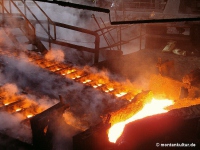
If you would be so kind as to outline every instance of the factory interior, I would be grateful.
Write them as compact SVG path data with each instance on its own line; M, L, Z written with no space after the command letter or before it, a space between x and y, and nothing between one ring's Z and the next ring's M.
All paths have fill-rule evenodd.
M200 0L92 0L0 0L0 150L155 150L165 149L174 150L178 149L199 150L200 146Z

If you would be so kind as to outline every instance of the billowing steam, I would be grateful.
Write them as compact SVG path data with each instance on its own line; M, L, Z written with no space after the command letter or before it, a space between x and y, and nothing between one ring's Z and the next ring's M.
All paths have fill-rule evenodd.
M17 86L13 84L8 83L6 84L2 87L6 90L4 91L9 91L10 96L11 95L16 94L19 92Z
M23 115L33 115L34 113L38 113L42 110L44 110L58 103L58 101L54 99L50 99L50 98L46 96L40 97L34 96L36 95L26 94L22 94L22 90L18 88L15 84L11 83L8 83L0 87L0 95L1 99L0 101L1 105L0 109L0 115L1 119L0 124L0 130L1 132L10 136L14 138L16 138L24 142L31 143L32 135L30 127L25 124L23 124L23 122L27 117ZM38 108L34 110L27 110L26 113L21 110L25 109L24 110L34 105L38 105ZM19 101L19 104L14 106L14 105L9 107L10 104ZM23 103L20 103L21 100L23 100ZM6 106L8 107L5 109L9 111L4 110Z
M70 79L55 75L47 70L42 69L29 60L27 56L22 53L19 58L16 58L8 56L1 56L2 65L0 75L1 85L5 85L4 88L11 95L23 92L28 94L22 96L23 97L43 107L43 109L47 109L57 103L58 95L62 96L66 103L70 105L70 109L66 111L63 116L66 122L62 125L66 128L66 132L59 130L54 142L57 149L61 150L68 149L72 149L72 137L76 134L96 124L101 121L101 115L104 115L111 111L115 110L121 107L124 103L116 100L115 98L90 87L85 86ZM92 28L96 26L91 26L92 19L91 18L91 12L84 10L80 10L47 4L41 4L42 7L52 20L68 24L85 28ZM81 65L91 64L93 56L86 52L73 50L73 49L56 46L46 54L45 58L48 60L52 60L60 62L64 62L69 61ZM0 124L0 130L4 130L8 128L14 128L12 132L24 137L26 139L31 139L31 135L30 130L27 131L19 126L22 120L21 116L14 116L3 111L0 115L1 119ZM94 44L94 41L91 41L89 37L82 36L78 33L72 33L63 29L58 29L57 35L60 39L64 38L68 42L72 42L78 45L88 46ZM107 74L103 71L104 76L108 78ZM99 73L94 68L93 73ZM0 38L1 42L5 38ZM62 141L65 136L66 141ZM84 39L84 43L80 42Z
M24 142L31 143L32 135L30 134L32 134L30 129L24 126L24 128L21 124L21 120L22 121L20 117L21 116L14 116L5 112L0 112L1 121L0 122L0 129L1 133L7 134L8 135L14 138L16 138L16 137L20 140ZM9 144L9 140L8 142L7 144ZM1 141L0 143L2 144ZM3 143L5 144L7 143Z
M55 50L53 49L49 51L48 52L45 56L45 59L50 60L61 62L65 61L64 60L64 54L62 50Z
M16 83L16 85L5 84L5 88L8 89L14 93L18 93L22 90L29 95L25 96L34 101L42 106L46 109L58 102L54 99L59 97L57 96L61 94L66 103L70 105L70 110L66 110L66 112L62 115L65 119L65 126L69 131L66 133L61 132L59 136L56 138L55 142L58 147L60 147L59 142L61 137L67 137L67 141L71 143L73 135L85 130L101 121L100 116L105 114L122 106L124 104L118 101L117 101L112 97L108 94L104 94L97 90L92 88L87 87L70 79L63 79L62 77L55 75L48 71L37 66L32 62L28 61L28 58L23 54L19 55L21 59L12 57L2 56L3 63L5 66L2 72L2 76L6 76L6 81L3 82L12 83ZM100 73L100 74L106 77L108 75L104 72ZM93 68L92 73L97 73L99 72ZM18 86L21 90L17 89Z

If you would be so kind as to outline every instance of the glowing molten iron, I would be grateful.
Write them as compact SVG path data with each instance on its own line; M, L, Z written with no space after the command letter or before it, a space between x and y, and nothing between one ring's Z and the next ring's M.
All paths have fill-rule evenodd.
M122 122L117 123L115 124L109 129L108 134L109 141L115 143L117 140L121 135L126 124L127 124L136 120L144 118L148 116L153 116L151 115L159 114L167 112L167 110L163 109L166 107L174 104L175 103L171 100L163 99L165 100L157 100L153 98L150 102L150 103L145 104L143 108L133 116L130 118Z
M29 114L28 116L27 114L27 118L29 118L33 117L33 114Z

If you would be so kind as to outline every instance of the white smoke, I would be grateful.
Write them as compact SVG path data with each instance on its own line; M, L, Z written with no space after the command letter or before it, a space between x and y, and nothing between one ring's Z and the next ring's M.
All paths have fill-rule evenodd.
M53 50L49 50L47 54L45 55L45 59L53 61L64 62L64 55L63 51L58 49L59 50L51 49Z
M33 64L28 61L28 58L22 54L19 59L3 56L2 59L5 65L3 72L2 78L5 78L4 83L15 83L18 88L25 90L28 94L27 96L40 104L48 107L53 105L57 102L54 98L58 98L58 95L62 95L65 102L69 104L71 109L65 112L64 115L66 122L65 126L67 129L67 133L63 133L62 135L67 137L68 141L64 141L69 144L69 149L72 149L72 137L79 132L88 128L96 124L101 121L100 116L106 114L111 111L116 109L122 105L116 106L120 102L117 101L109 95L103 94L99 91L91 88L86 87L83 85L75 82L68 79L64 79L40 68ZM91 30L95 28L95 26L91 25L91 12L84 10L79 10L71 8L40 3L45 12L50 16L52 20L84 28L90 28ZM51 50L47 53L46 57L51 60L64 61L64 56L66 60L70 60L76 64L80 64L85 65L91 63L91 55L85 52L81 52L62 47L63 51L60 50L59 47L54 46L56 50ZM79 44L84 40L83 46L87 46L92 42L90 37L86 36L80 36L80 33L72 33L63 29L57 31L59 39L64 38ZM58 135L56 142L57 149L67 149L63 143L59 143L59 139L63 136ZM13 126L19 123L19 119L13 120ZM12 124L9 124L6 120L1 122L10 127ZM38 95L38 97L33 95ZM65 57L63 54L64 51ZM96 70L93 72L97 72Z
M5 32L2 30L0 30L0 43L1 47L12 47L13 45L11 41L7 36ZM7 28L6 30L8 30L10 32Z
M0 129L1 133L5 134L9 136L20 140L24 142L31 143L32 141L32 132L30 126L27 125L22 122L24 120L24 116L21 115L23 114L15 113L11 113L4 111L1 110L0 115L1 120L0 121ZM46 109L58 103L58 100L52 99L46 96L41 97L37 97L36 95L27 94L27 95L22 94L22 89L19 89L15 84L11 83L7 83L1 87L1 92L0 94L3 94L1 100L2 101L6 100L7 101L9 102L12 98L13 99L17 98L17 96L20 96L20 98L25 100L26 106L32 103L36 104L41 107L41 108ZM9 144L9 140L8 143L1 143L5 145L8 144Z
M48 106L48 107L52 106L58 102L54 99L59 97L57 95L61 95L65 101L70 106L70 110L66 111L63 115L66 121L65 126L69 130L66 139L70 146L72 141L72 137L76 134L100 122L101 120L101 116L106 114L111 111L120 107L124 104L116 104L120 101L117 101L109 95L103 94L99 91L92 88L86 87L82 84L75 82L70 79L64 79L61 77L53 74L40 68L27 60L24 55L19 55L24 59L15 59L17 58L3 56L2 59L5 64L5 69L4 67L3 73L6 77L6 82L10 82L15 83L21 89L28 93L26 96L41 105ZM7 89L12 87L13 91L16 92L16 86L12 86L6 85ZM57 146L65 148L65 146L61 146L59 140L55 141ZM99 72L95 69L90 69L94 74ZM63 138L60 134L56 139ZM107 75L104 71L101 75ZM33 96L37 94L39 96ZM87 66L85 69L88 70ZM63 136L66 136L65 133Z
M17 86L13 84L9 83L6 84L2 87L8 92L9 92L10 95L13 95L18 93L19 92Z
M0 122L0 131L5 134L7 134L7 135L12 137L13 138L18 139L24 142L31 143L32 136L31 129L26 127L25 125L24 127L22 123L21 125L21 122L22 120L20 116L14 115L16 116L6 113L8 112L0 112L1 121ZM6 143L9 144L9 143L10 142ZM4 144L6 144L5 142Z
M7 78L6 77L7 82L12 82L17 84L20 88L28 90L38 93L42 95L46 94L52 98L58 98L58 95L62 95L66 102L70 104L72 112L73 110L76 115L76 112L80 117L84 112L88 115L87 120L90 124L99 120L99 115L103 113L104 109L108 104L110 100L110 102L115 103L113 99L107 95L99 93L100 92L91 88L87 88L82 84L75 82L70 79L64 79L61 77L53 74L40 68L29 62L24 59L16 59L8 57L4 57L4 62L6 62L6 66L4 72ZM94 68L93 73L97 72ZM108 101L104 105L105 100ZM73 109L77 107L79 109ZM88 107L90 109L84 109Z
M45 12L51 19L53 21L62 23L73 26L78 27L85 29L92 30L90 31L96 30L97 25L94 22L93 18L91 18L92 12L87 10L77 9L69 7L65 7L54 4L44 3L38 3ZM64 28L57 26L56 28L56 32L57 40L60 41L77 45L88 47L90 48L94 48L94 40L95 42L94 36L80 32L75 31L70 29ZM79 65L92 64L93 62L94 54L83 51L78 51L72 48L57 45L53 45L55 49L62 49L65 54L65 59L68 61ZM53 28L51 28L51 29L53 33ZM38 17L40 16L38 13ZM38 11L33 11L36 12Z
M14 126L18 126L21 120L21 119L15 116L11 115L6 112L0 112L1 121L0 122L0 130L10 129L9 128L11 129L16 127Z

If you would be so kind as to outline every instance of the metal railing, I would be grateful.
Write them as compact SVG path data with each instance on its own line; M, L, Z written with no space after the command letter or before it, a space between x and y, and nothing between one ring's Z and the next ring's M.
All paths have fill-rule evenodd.
M54 23L49 17L41 8L35 1L32 1L34 5L33 7L36 9L37 9L37 13L41 15L45 16L45 20L42 20L36 16L35 12L33 12L29 6L27 4L26 0L20 0L18 1L22 2L24 11L24 15L31 20L32 24L33 24L37 25L36 24L40 25L40 26L42 30L45 34L46 35L48 36L49 42L48 40L49 45L49 49L51 49L51 40L56 40L56 25ZM27 15L29 12L33 18L34 19L30 19L30 16ZM53 31L51 31L51 27L49 26L53 25ZM47 23L47 27L44 26L45 23ZM38 11L39 9L40 13Z
M35 32L36 34L35 28L31 23L22 12L17 6L14 2L13 0L8 0L10 1L6 0L1 0L0 4L2 9L2 16L4 21L5 16L4 18L5 14L10 15L12 15L13 11L12 13L12 5L14 6L20 15L21 16L23 17L26 23L27 26L28 24L29 29L33 30L32 31L32 37L33 35L35 39L36 35ZM8 1L8 8L6 8L5 1Z
M69 25L57 22L55 22L53 23L57 26L56 27L64 29L68 29L72 31L77 31L84 34L91 35L95 38L94 44L95 46L96 47L92 48L84 46L73 44L66 41L62 41L65 39L60 39L58 36L57 40L51 40L51 43L59 45L68 47L73 48L79 51L84 51L89 52L94 54L94 63L98 63L99 59L99 48L100 40L99 36L96 32L82 28ZM46 41L46 42L49 40L45 39L47 38L39 37L42 41Z
M64 24L57 22L52 21L48 16L36 2L34 1L18 0L0 0L2 5L2 10L3 14L6 13L13 15L15 14L17 9L18 16L20 16L26 20L28 24L31 28L33 31L35 39L36 38L40 39L41 41L48 42L49 44L49 49L51 49L51 44L54 44L72 48L80 51L84 51L89 52L94 54L94 63L98 63L99 59L99 49L100 39L98 34L94 31L89 30ZM95 38L94 44L95 44L94 48L87 47L74 44L67 42L67 40L59 38L57 34L56 33L58 29L59 28L63 28L68 29L74 31L78 31L78 32L86 34L91 35ZM28 2L30 2L35 5L33 6L28 6ZM42 30L37 31L39 30L36 27L36 25L39 25ZM46 19L41 19L41 16L37 17L38 14L44 16L42 17ZM36 33L41 33L41 34L36 36ZM38 13L38 9L40 12L42 13ZM4 1L5 2L7 3L5 5ZM37 11L33 11L36 10L37 8ZM32 7L36 6L35 7L35 8ZM20 6L19 4L20 1Z
M122 51L122 46L129 43L130 42L137 40L139 40L139 50L143 49L142 48L142 39L145 35L144 31L141 29L143 28L142 25L127 25L111 26L106 24L101 17L95 17L94 13L92 16L92 17L98 25L99 29L97 30L96 31L101 38L101 35L104 39L107 45L108 46L102 47L100 47L100 50L113 50ZM137 28L138 32L137 32L129 37L128 39L127 36L127 35L122 33L126 30L131 30L131 28ZM125 37L126 35L126 39L125 41ZM115 35L117 36L112 36Z
M50 24L53 24L54 30L53 34L54 32L54 40L56 40L56 25L55 24L48 16L41 8L35 1L33 1L34 3L40 10L47 18L48 22L48 31L50 34L49 26L50 28Z
M56 40L56 26L54 23L48 16L35 1L31 1L34 5L35 7L33 8L37 9L37 14L39 10L43 16L45 16L45 20L43 20L41 21L35 14L27 4L26 0L1 0L2 10L3 16L4 14L5 13L10 14L15 13L19 13L20 16L22 16L31 28L33 32L33 36L36 37L36 32L35 25L38 24L39 24L42 30L48 38L49 40L49 49L51 49L51 40ZM23 4L21 8L17 5L20 1L21 4ZM28 13L31 14L32 18L31 20L30 18L30 14L29 16L27 15ZM51 27L49 27L53 25L53 30L51 30ZM44 24L47 24L47 26L46 28Z

